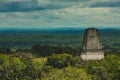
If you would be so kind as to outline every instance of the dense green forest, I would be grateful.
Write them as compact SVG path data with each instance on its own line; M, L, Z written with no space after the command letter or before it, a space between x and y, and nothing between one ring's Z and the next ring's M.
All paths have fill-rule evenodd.
M30 48L35 45L39 44L44 45L48 45L55 46L57 45L68 46L76 48L80 48L82 43L83 33L84 35L84 30L79 29L77 30L37 30L39 31L19 30L17 32L17 30L0 31L0 47L4 47L16 49L17 48ZM109 48L113 47L116 48L120 46L120 30L108 29L102 29L104 30L100 30L100 35L101 39L100 37L102 43L104 47Z
M103 49L105 54L105 59L98 61L97 60L91 61L82 61L80 57L79 58L82 41L84 30L61 30L50 31L52 30L48 31L0 31L0 80L120 80L120 34L120 30L100 30L100 38L103 45Z
M0 54L0 80L119 80L120 78L120 56L119 54L115 54L113 53L105 55L105 59L100 61L82 61L79 56L72 56L71 54L67 54L65 53L63 54L52 54L51 56L45 57L38 57L40 58L32 57L20 57L13 55Z

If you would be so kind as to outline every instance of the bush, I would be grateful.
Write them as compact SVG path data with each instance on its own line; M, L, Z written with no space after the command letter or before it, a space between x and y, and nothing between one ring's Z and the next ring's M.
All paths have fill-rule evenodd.
M72 55L68 54L53 54L53 55L48 57L47 64L54 67L59 68L68 67L70 65L74 66L78 64L80 64L81 60L80 57L73 57Z
M41 77L42 71L42 70L46 64L47 58L34 58L32 59L26 60L25 63L27 65L27 69L26 67L24 74L25 72L25 75L29 77L30 78L32 78L28 80L34 80Z
M42 79L40 80L91 80L91 76L87 74L85 70L83 69L76 68L74 67L69 67L71 66L61 69L55 69L47 73L43 76L42 75Z
M54 54L51 56L49 56L47 61L48 65L58 68L61 68L69 66L72 59L72 55L68 54Z

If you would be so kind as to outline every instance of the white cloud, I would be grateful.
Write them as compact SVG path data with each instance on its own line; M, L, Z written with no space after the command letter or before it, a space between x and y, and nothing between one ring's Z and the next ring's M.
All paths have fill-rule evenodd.
M99 26L108 27L120 27L120 8L104 7L89 7L90 5L95 3L98 2L107 2L108 0L87 0L89 1L85 2L81 0L81 3L77 2L79 0L75 0L76 2L63 2L66 0L61 0L63 1L58 0L55 2L50 2L54 0L36 0L36 4L37 6L41 6L47 8L54 8L54 9L36 10L37 11L25 12L6 12L0 12L0 27L24 27L29 28L34 26L35 27L70 27L81 27L79 26L86 27L101 27ZM25 0L13 0L16 1L27 1ZM14 1L12 0L5 0L8 1ZM61 8L57 9L58 7L62 7ZM109 0L110 1L112 1L113 0ZM31 0L26 0L29 1ZM114 0L117 1L119 0ZM25 6L27 5L22 5ZM28 4L27 6L29 7ZM29 5L31 5L30 3Z
M32 13L26 12L21 12L23 13L19 12L5 13L0 14L2 15L2 20L0 20L1 23L0 26L8 26L10 25L16 27L16 26L19 27L27 27L25 28L34 27L32 26L37 27L45 27L43 28L48 27L81 27L79 26L86 27L97 27L101 26L105 27L103 26L114 27L112 26L116 27L120 27L120 19L119 21L120 17L118 13L117 15L117 13L113 11L118 9L114 8L81 8L75 9L77 8L73 9L75 8L74 7L62 9L54 10L50 10L40 11L30 12Z
M7 2L11 1L9 2L14 1L33 1L31 0L0 0L1 1L9 1Z

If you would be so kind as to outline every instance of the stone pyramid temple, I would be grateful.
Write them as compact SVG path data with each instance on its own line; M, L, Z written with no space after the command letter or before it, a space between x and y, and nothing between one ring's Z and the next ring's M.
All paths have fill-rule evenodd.
M104 59L104 52L102 50L102 46L100 42L99 35L99 33L97 29L95 28L90 28L86 29L84 36L82 47L81 51L81 55L80 55L82 60L99 60Z

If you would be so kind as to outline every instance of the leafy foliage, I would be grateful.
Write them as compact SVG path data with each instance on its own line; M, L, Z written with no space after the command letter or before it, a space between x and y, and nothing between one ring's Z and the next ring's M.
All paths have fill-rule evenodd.
M74 67L65 67L67 68L59 69L55 69L48 73L43 76L41 80L91 80L91 76L87 74L85 70L76 68Z
M67 67L71 65L73 65L73 66L80 62L81 61L80 57L73 57L72 55L68 54L53 54L53 55L48 57L47 64L54 67L58 68L62 68Z
M35 54L37 57L44 57L49 56L53 54L60 54L65 53L69 54L72 53L72 55L78 55L80 52L81 51L68 46L60 46L62 45L54 46L40 45L36 45L31 48L31 53Z
M8 55L2 54L0 54L0 79L5 80L59 80L57 79L64 80L119 80L120 76L119 77L120 73L120 55L114 54L108 54L106 55L104 60L98 61L83 61L77 56L73 56L69 54L54 54L48 57L34 58L26 58L24 59Z
M79 56L82 39L83 32L71 32L68 34L65 30L65 33L53 32L46 33L37 31L29 32L13 32L0 32L0 43L3 48L0 48L0 80L119 80L120 78L120 48L120 41L120 31L118 30L113 30L107 31L105 30L101 31L101 41L103 44L103 48L105 52L105 59L100 61L82 61ZM35 45L37 44L43 44L41 45ZM19 49L15 49L19 47ZM4 47L9 47L7 48Z

